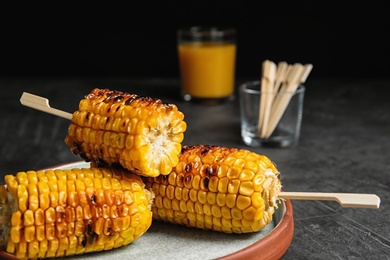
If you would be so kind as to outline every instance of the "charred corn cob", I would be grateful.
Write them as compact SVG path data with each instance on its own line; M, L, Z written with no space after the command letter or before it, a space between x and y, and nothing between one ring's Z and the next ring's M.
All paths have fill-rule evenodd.
M65 141L73 153L80 156L87 161L93 161L105 166L118 165L144 176L156 176L160 174L168 174L177 163L186 127L184 120L184 114L173 104L167 104L158 99L153 99L149 97L142 97L132 94L104 89L94 89L80 101L78 110L73 113L73 117Z
M20 172L15 175L5 175L6 185L1 188L0 244L3 250L21 259L34 259L67 256L112 249L127 245L140 237L150 226L152 221L151 202L154 194L145 189L142 179L138 175L122 171L102 168L86 169L32 171Z
M245 150L215 146L197 145L199 146L184 146L177 165L170 174L165 176L151 177L145 179L145 184L148 189L152 189L155 197L152 207L154 219L201 229L213 230L228 233L246 233L259 231L269 223L277 206L277 196L281 188L281 184L278 171L273 163L266 156Z

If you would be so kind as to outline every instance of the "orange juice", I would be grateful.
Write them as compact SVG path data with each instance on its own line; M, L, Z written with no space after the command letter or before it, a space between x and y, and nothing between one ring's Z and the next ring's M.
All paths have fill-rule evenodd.
M184 93L196 98L222 98L230 96L234 90L234 81L236 45L232 43L210 42L186 42L179 45L178 49L183 88Z

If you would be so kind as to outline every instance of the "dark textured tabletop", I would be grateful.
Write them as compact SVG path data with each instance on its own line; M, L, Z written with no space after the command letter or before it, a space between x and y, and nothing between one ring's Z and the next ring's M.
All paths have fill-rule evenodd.
M72 154L64 142L69 122L65 119L23 106L18 102L23 91L49 98L51 106L71 113L77 108L79 100L94 87L108 88L160 98L164 101L177 104L180 110L184 112L188 126L183 144L211 144L249 149L266 155L275 162L281 174L284 191L342 192L355 193L374 193L380 197L381 203L379 209L356 208L343 208L335 201L292 201L294 217L294 234L293 241L282 259L390 259L390 210L388 202L390 198L390 95L388 91L390 84L390 79L315 79L307 81L300 142L295 148L249 148L242 143L240 135L240 121L238 99L226 104L214 106L204 106L182 102L179 98L179 85L176 79L150 79L146 80L118 79L2 79L0 83L1 90L0 149L0 175L33 169L35 170L81 160Z

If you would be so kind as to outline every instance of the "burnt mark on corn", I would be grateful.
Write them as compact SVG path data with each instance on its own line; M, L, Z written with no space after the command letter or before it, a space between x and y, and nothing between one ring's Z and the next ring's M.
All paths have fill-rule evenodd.
M182 148L181 152L184 153L186 152L191 153L192 151L195 153L200 153L201 156L203 156L207 154L209 152L215 152L219 150L226 150L227 148L216 145L205 145L200 144L196 145L183 145Z
M90 237L89 239L89 243L90 245L94 245L97 239L98 235L97 233L93 232Z
M217 171L215 166L210 166L212 167L207 167L205 170L205 174L209 176L211 176L215 175Z
M93 225L92 220L88 220L86 224L86 231L85 231L87 235L91 235L93 232Z
M96 162L100 167L104 167L109 165L105 160L99 157Z
M203 180L203 184L205 189L208 189L209 185L210 179L207 175Z
M184 168L184 171L187 173L191 172L192 168L192 165L189 163L187 163Z
M131 97L124 102L125 105L129 105L134 101L137 99L135 97Z
M186 174L183 179L183 182L186 184L190 184L192 180L193 176L192 174Z
M106 88L105 93L103 93L103 97L107 97L103 100L103 102L108 103L121 102L124 98L125 93L120 91L112 90L107 90Z
M78 155L86 162L90 162L91 161L89 157L87 156L85 152L79 152Z
M92 245L96 242L98 235L93 229L93 220L89 220L85 221L85 229L81 243L83 247L86 247L88 245Z
M111 221L110 223L107 227L106 232L109 236L113 236L114 234L113 235L112 230Z
M179 187L183 185L184 179L185 178L183 174L178 174L177 179L177 184Z
M123 166L119 163L115 163L117 162L111 164L111 166L115 169L125 170L125 168L123 168ZM119 162L119 155L116 155L116 156Z
M81 244L83 247L86 247L87 243L87 237L85 235L82 237Z
M207 153L210 149L210 147L208 146L202 146L200 149L200 153L203 157L206 153L207 155Z
M115 103L116 102L121 102L125 99L124 98L122 95L118 95L120 96L117 96L113 99Z
M159 178L160 178L160 182L161 184L165 184L165 185L169 184L168 178L170 177L167 175L160 175Z
M96 203L96 199L97 197L95 191L94 192L89 198L90 201L92 205L95 205Z
M80 156L84 161L89 162L90 162L90 158L88 157L86 153L83 149L81 145L82 144L76 143L78 142L73 142L73 146L71 148L71 152L76 155Z
M112 103L123 103L124 105L128 105L136 101L140 101L145 106L153 104L160 106L164 106L166 109L171 110L177 107L173 104L163 102L161 99L149 97L149 96L142 97L135 94L114 90L94 88L89 94L85 95L85 98L89 100L96 100L97 102Z
M184 145L182 145L181 153L185 153L187 150L191 149L190 146Z
M138 97L139 100L143 102L150 102L148 103L154 102L152 101L158 102L158 99L152 99L152 98L148 96L146 97Z
M81 144L80 144L76 142L72 142L74 152L77 153L81 150Z

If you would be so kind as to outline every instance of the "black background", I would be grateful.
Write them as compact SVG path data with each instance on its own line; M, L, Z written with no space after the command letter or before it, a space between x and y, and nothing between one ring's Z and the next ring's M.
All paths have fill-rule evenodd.
M1 19L1 78L44 77L114 77L137 78L147 77L174 78L179 77L176 44L176 31L179 27L193 25L231 25L238 29L238 41L236 75L240 78L255 78L260 76L262 60L268 59L277 62L281 61L307 63L315 65L310 77L339 77L343 78L356 77L387 77L389 69L389 22L387 7L371 3L352 4L327 1L291 1L287 2L243 1L146 1L139 3L130 0L126 5L91 4L89 7L72 4L32 6L3 7Z

